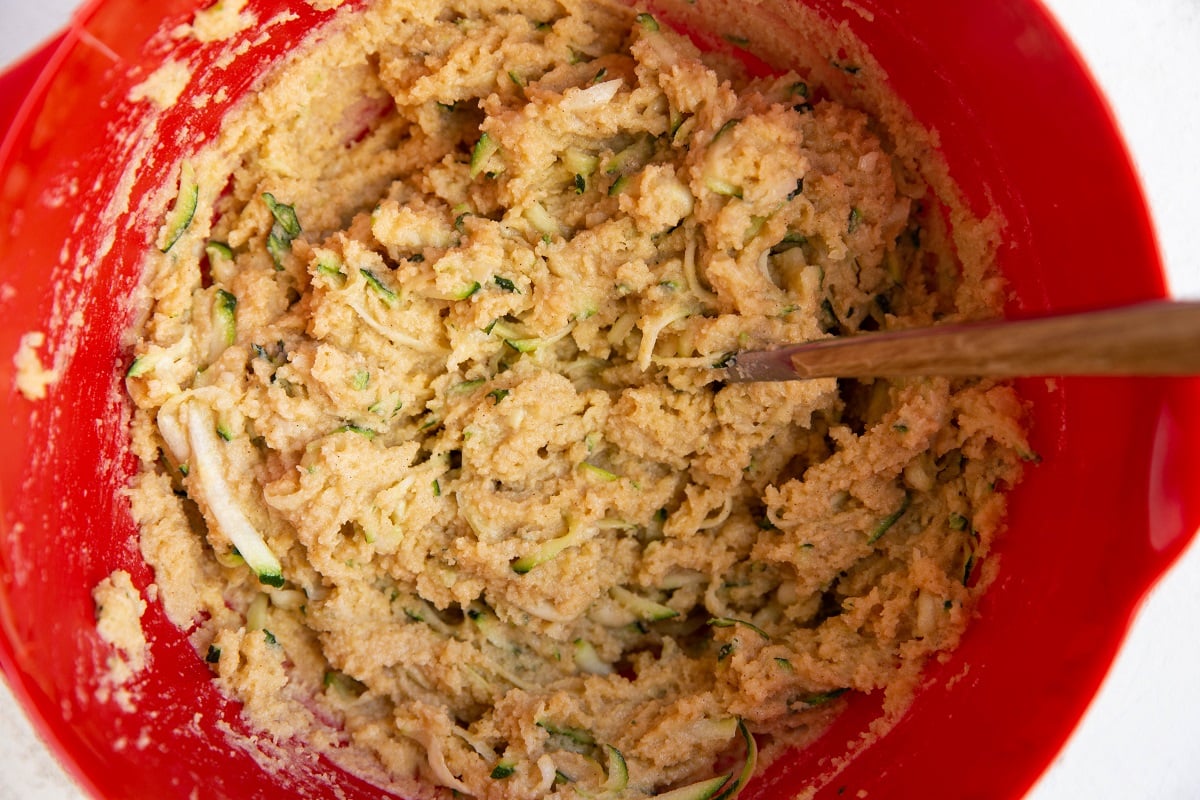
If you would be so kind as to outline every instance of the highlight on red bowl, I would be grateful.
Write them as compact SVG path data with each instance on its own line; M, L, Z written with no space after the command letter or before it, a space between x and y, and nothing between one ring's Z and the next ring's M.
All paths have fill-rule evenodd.
M199 48L165 34L202 3L197 0L106 0L86 5L62 40L4 78L0 117L11 122L0 152L0 351L12 355L26 331L54 331L74 311L84 320L74 334L50 339L45 350L62 354L62 372L45 401L31 402L15 391L10 357L0 363L0 667L40 731L85 789L103 798L189 797L278 798L281 790L307 797L378 797L378 791L328 765L279 752L287 768L266 772L238 734L249 734L235 704L221 696L183 634L152 604L143 621L152 644L151 667L138 683L139 703L130 714L95 697L106 652L96 634L90 588L116 568L127 569L141 588L154 579L137 552L136 534L119 490L132 469L117 386L126 359L120 342L140 251L151 235L126 215L116 230L96 228L130 155L105 132L140 122L123 116L118 99L176 48ZM999 546L1001 573L961 646L945 664L936 664L910 712L888 735L858 753L834 780L827 774L874 715L871 699L856 703L816 745L777 762L747 789L749 798L790 797L805 786L820 786L817 798L954 796L996 800L1019 797L1054 757L1096 690L1145 591L1181 551L1200 522L1200 496L1189 490L1200 474L1200 382L1188 379L1065 379L1021 382L1033 408L1034 442L1043 459L1014 493L1008 533ZM1163 273L1141 192L1110 116L1074 51L1037 0L962 3L955 0L805 0L832 20L846 22L868 46L919 120L937 131L952 172L975 207L994 204L1009 222L999 259L1020 310L1076 309L1163 296ZM328 16L298 1L250 0L262 19L284 6L296 15L224 70L212 70L187 91L207 91L218 80L236 100L262 70ZM134 195L158 187L187 143L165 135L151 144ZM215 131L222 111L215 103L186 121L193 131Z

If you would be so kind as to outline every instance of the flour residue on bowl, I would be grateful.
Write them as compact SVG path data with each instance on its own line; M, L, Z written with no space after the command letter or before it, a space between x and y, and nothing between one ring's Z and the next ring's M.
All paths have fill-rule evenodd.
M148 100L160 108L170 107L177 101L191 78L191 70L184 61L168 61L130 91L129 98L133 103Z
M255 14L245 11L246 0L216 0L212 5L195 13L191 25L178 31L176 35L189 35L201 42L210 42L230 39L256 23Z
M127 686L147 666L147 640L140 621L147 608L147 604L133 583L130 574L124 570L116 570L99 582L91 591L96 610L96 632L111 650L105 661L105 671L98 683L97 696L101 701L112 698L127 711L133 711L134 703Z
M1022 403L1006 384L934 380L722 385L714 368L739 349L997 314L1001 295L989 261L994 229L960 209L923 134L886 103L873 115L849 81L867 81L871 63L851 50L773 76L750 78L733 56L707 56L654 15L614 4L541 2L379 3L345 15L228 117L220 140L181 163L145 273L145 313L126 383L136 408L132 448L142 462L131 500L167 611L255 725L272 737L364 763L409 794L517 798L573 796L649 797L684 786L732 793L784 748L811 742L857 693L884 693L890 720L904 709L927 661L954 648L990 575L989 545L1002 526L1005 489L1020 476ZM838 41L838 35L813 28L811 42Z
M31 331L23 334L20 339L17 352L13 356L13 364L16 370L15 377L15 388L27 399L33 401L40 400L46 397L48 387L55 383L59 377L58 369L45 367L38 352L47 340L45 334L40 331Z

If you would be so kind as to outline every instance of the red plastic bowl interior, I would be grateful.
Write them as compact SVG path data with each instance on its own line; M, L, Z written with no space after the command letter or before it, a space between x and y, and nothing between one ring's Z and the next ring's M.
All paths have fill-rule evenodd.
M47 49L0 84L0 119L13 120L0 159L0 481L0 665L35 723L76 778L97 797L118 798L225 797L335 796L378 797L378 790L298 756L277 772L264 771L246 746L231 745L223 729L245 732L234 705L215 692L206 668L154 603L143 620L152 641L152 667L134 688L140 700L132 714L94 694L106 651L96 636L90 588L116 568L128 569L142 588L154 579L137 552L135 533L119 490L133 466L124 444L124 412L115 388L127 361L120 339L138 259L151 234L124 216L115 230L96 225L126 162L107 130L131 123L119 101L176 46L163 32L184 19L199 0L110 0L83 9L59 47ZM1200 522L1200 493L1190 491L1200 474L1200 385L1191 380L1073 379L1022 383L1033 406L1034 441L1043 458L1013 495L1010 529L999 548L1002 572L958 652L931 671L931 682L895 731L860 753L836 779L821 779L871 717L872 701L858 702L816 746L778 762L747 791L753 798L786 797L820 784L819 798L948 796L997 800L1021 796L1058 750L1104 676L1140 597L1180 552ZM977 210L993 202L1009 222L999 261L1015 292L1014 310L1071 309L1162 296L1161 268L1142 195L1111 119L1073 50L1036 0L857 0L872 22L835 0L810 0L823 14L848 22L873 52L920 120L938 131L952 172ZM299 0L251 0L263 20L283 6L297 15L226 70L213 70L199 81L210 89L224 84L236 100L257 73L324 17ZM223 107L215 102L185 121L168 113L162 138L138 178L134 196L170 179L172 162L218 124ZM44 402L31 403L15 392L12 359L22 332L52 332L43 354L60 355L63 373ZM76 310L84 315L79 336L58 337L59 323ZM108 241L108 251L77 266L76 256Z

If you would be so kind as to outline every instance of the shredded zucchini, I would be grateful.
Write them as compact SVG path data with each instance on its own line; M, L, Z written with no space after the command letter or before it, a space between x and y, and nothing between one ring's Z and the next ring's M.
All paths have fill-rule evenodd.
M711 800L730 780L733 774L727 774L701 781L654 795L652 800Z
M469 177L474 178L486 171L493 174L495 169L489 169L500 150L499 143L485 131L480 137L472 150Z
M167 253L172 249L191 225L198 206L199 196L199 185L196 180L194 165L186 160L180 164L179 191L173 206L166 218L164 225L162 252Z
M205 501L217 527L230 541L263 584L279 587L284 584L281 564L238 505L224 477L225 465L220 453L212 412L200 401L190 401L184 407L192 460L192 469L188 480L197 480L203 488Z

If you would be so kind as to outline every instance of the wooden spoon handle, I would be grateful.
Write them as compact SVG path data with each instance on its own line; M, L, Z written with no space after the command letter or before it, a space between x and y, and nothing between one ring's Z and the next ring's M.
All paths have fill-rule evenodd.
M739 353L727 368L727 379L734 382L832 377L971 376L1007 377L1069 375L1169 375L1200 374L1200 302L1153 301L1114 309L1018 320L1003 320L868 334L790 346L770 351Z

